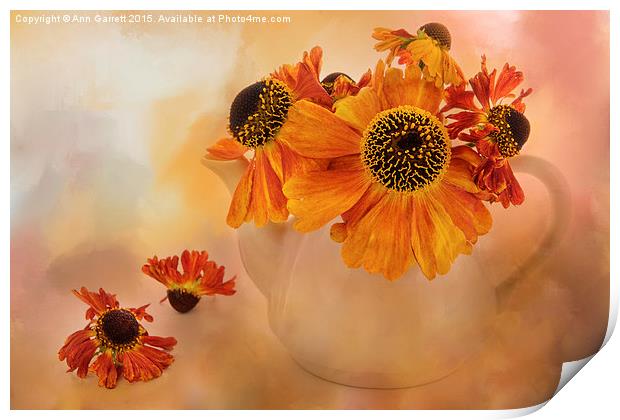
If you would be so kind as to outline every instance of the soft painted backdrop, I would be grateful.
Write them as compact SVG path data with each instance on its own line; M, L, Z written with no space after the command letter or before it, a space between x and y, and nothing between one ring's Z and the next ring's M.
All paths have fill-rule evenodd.
M11 408L514 408L537 404L551 397L557 385L562 362L586 357L599 349L606 330L609 296L609 21L608 12L330 12L255 12L263 16L292 16L291 24L71 24L27 25L16 23L16 15L36 16L47 12L12 12L11 22ZM361 390L325 382L303 371L292 361L267 326L265 301L242 269L233 232L224 222L230 196L218 179L199 163L206 147L225 133L228 106L238 91L284 63L297 62L303 51L320 44L325 51L324 74L340 70L356 77L378 60L370 34L375 26L414 29L430 20L444 22L453 34L453 53L468 76L479 70L479 55L486 53L490 66L499 67L507 60L526 73L526 84L536 91L526 102L533 132L523 152L549 159L564 173L572 192L572 218L565 238L550 260L522 281L483 351L454 374L434 384L406 390ZM84 306L68 290L82 286L95 289L102 286L118 295L123 305L151 304L155 322L149 329L152 334L177 336L176 362L159 380L131 385L123 381L113 391L97 388L96 379L78 380L55 355L67 335L84 325ZM157 302L166 291L139 270L147 256L176 254L185 248L205 249L232 274L239 274L237 296L203 300L193 312L184 316ZM539 182L526 176L521 178L528 199L523 206L505 211L494 206L494 229L487 238L498 250L490 281L501 277L526 257L549 220L549 203Z

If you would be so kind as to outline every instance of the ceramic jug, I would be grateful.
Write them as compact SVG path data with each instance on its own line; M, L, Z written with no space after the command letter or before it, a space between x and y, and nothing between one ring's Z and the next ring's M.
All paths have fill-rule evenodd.
M241 258L249 276L267 300L270 327L295 361L309 372L327 380L346 385L369 388L396 388L416 386L440 379L454 371L469 357L480 350L498 311L498 297L509 292L511 285L519 279L514 276L502 282L488 281L480 263L482 250L477 243L472 256L458 256L449 273L429 282L415 265L400 279L391 283L380 275L368 273L362 269L350 269L342 262L339 245L330 239L329 226L308 234L300 234L293 229L292 215L286 223L268 225L260 228L246 222L237 231ZM549 162L530 156L520 156L510 161L515 172L527 172L539 178L548 189L554 213L550 230L526 265L531 266L546 256L555 245L566 221L568 205L567 189L560 173ZM226 185L232 194L247 164L242 161L221 161L203 160L203 164L215 172Z

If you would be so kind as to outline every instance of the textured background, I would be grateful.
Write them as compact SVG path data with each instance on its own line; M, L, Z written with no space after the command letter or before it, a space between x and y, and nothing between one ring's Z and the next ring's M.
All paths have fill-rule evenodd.
M103 24L29 26L16 24L12 14L11 42L11 408L502 408L530 406L550 398L557 384L562 362L587 357L600 347L606 328L609 294L609 14L605 12L265 12L293 17L290 24L139 25ZM224 223L230 195L216 177L199 164L206 147L225 133L227 109L235 93L283 63L296 63L302 52L318 44L325 50L324 74L341 70L357 77L379 59L369 35L375 26L413 29L429 21L442 21L452 30L454 54L468 76L479 70L479 55L486 53L491 67L499 67L507 60L525 72L527 85L536 91L526 100L533 133L523 152L549 159L564 173L572 192L572 218L565 238L551 258L522 281L482 352L449 378L415 389L382 391L354 389L325 382L299 369L268 328L265 301L242 269L233 232ZM83 285L117 293L122 305L133 306L151 302L155 323L148 329L152 334L177 336L176 362L159 380L144 384L120 383L115 391L98 388L95 379L78 380L55 355L67 335L83 326L84 305L68 292ZM237 296L203 301L191 314L181 315L156 302L166 293L157 283L145 278L139 269L147 256L176 254L185 248L205 249L232 274L240 274ZM521 178L528 199L523 206L505 211L494 206L494 230L484 239L498 249L489 276L498 279L526 257L550 219L548 200L539 182L526 176Z

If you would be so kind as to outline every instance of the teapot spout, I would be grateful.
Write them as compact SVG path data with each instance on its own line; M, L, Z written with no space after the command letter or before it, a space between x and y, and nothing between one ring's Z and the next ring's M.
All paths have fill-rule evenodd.
M284 223L270 223L263 227L257 227L252 224L245 224L238 229L239 247L242 261L247 272L263 295L268 298L276 286L287 283L298 255L299 249L304 237L292 228L293 218Z
M239 248L242 261L247 272L262 293L267 297L276 284L285 280L289 277L297 256L298 250L303 238L301 234L295 231L292 226L293 220L291 216L286 223L269 223L263 227L257 227L253 224L246 223L237 229ZM248 160L240 159L229 161L221 161L202 158L202 164L214 172L222 180L232 196L248 165Z
M246 169L248 165L248 161L244 159L239 159L227 161L218 160L214 160L203 158L201 162L206 167L213 171L222 181L232 196L238 183Z

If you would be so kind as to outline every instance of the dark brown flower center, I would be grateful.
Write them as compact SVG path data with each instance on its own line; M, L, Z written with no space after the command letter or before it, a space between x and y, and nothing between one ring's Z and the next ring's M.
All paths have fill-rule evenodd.
M451 35L448 29L445 25L435 22L431 22L433 23L428 23L420 27L419 29L424 31L429 37L435 40L442 46L449 50L451 47Z
M508 158L517 155L529 137L530 131L530 123L524 115L508 105L499 105L492 108L487 117L490 123L499 130L491 133L490 136L497 144L499 150L503 157Z
M184 313L189 311L194 308L199 301L200 297L193 294L184 290L178 289L173 290L168 290L167 293L168 299L172 307L179 312Z
M361 157L364 164L368 168L374 179L392 190L403 192L411 192L419 190L438 181L444 173L450 158L450 146L447 134L441 123L429 113L421 109L411 106L401 106L380 113L374 118L365 131L361 147Z
M286 120L289 108L292 103L292 96L290 91L284 83L276 79L267 79L248 86L237 94L230 108L229 121L229 128L231 133L236 140L247 147L254 148L262 146L274 138L280 128Z
M349 82L354 83L353 79L346 74L341 72L335 72L326 76L321 82L321 84L330 96L331 95L333 94L333 90L335 81L341 76L345 77Z
M132 343L137 338L139 334L140 325L135 317L130 311L123 309L113 309L104 314L101 319L101 329L107 339L114 345L124 345Z

